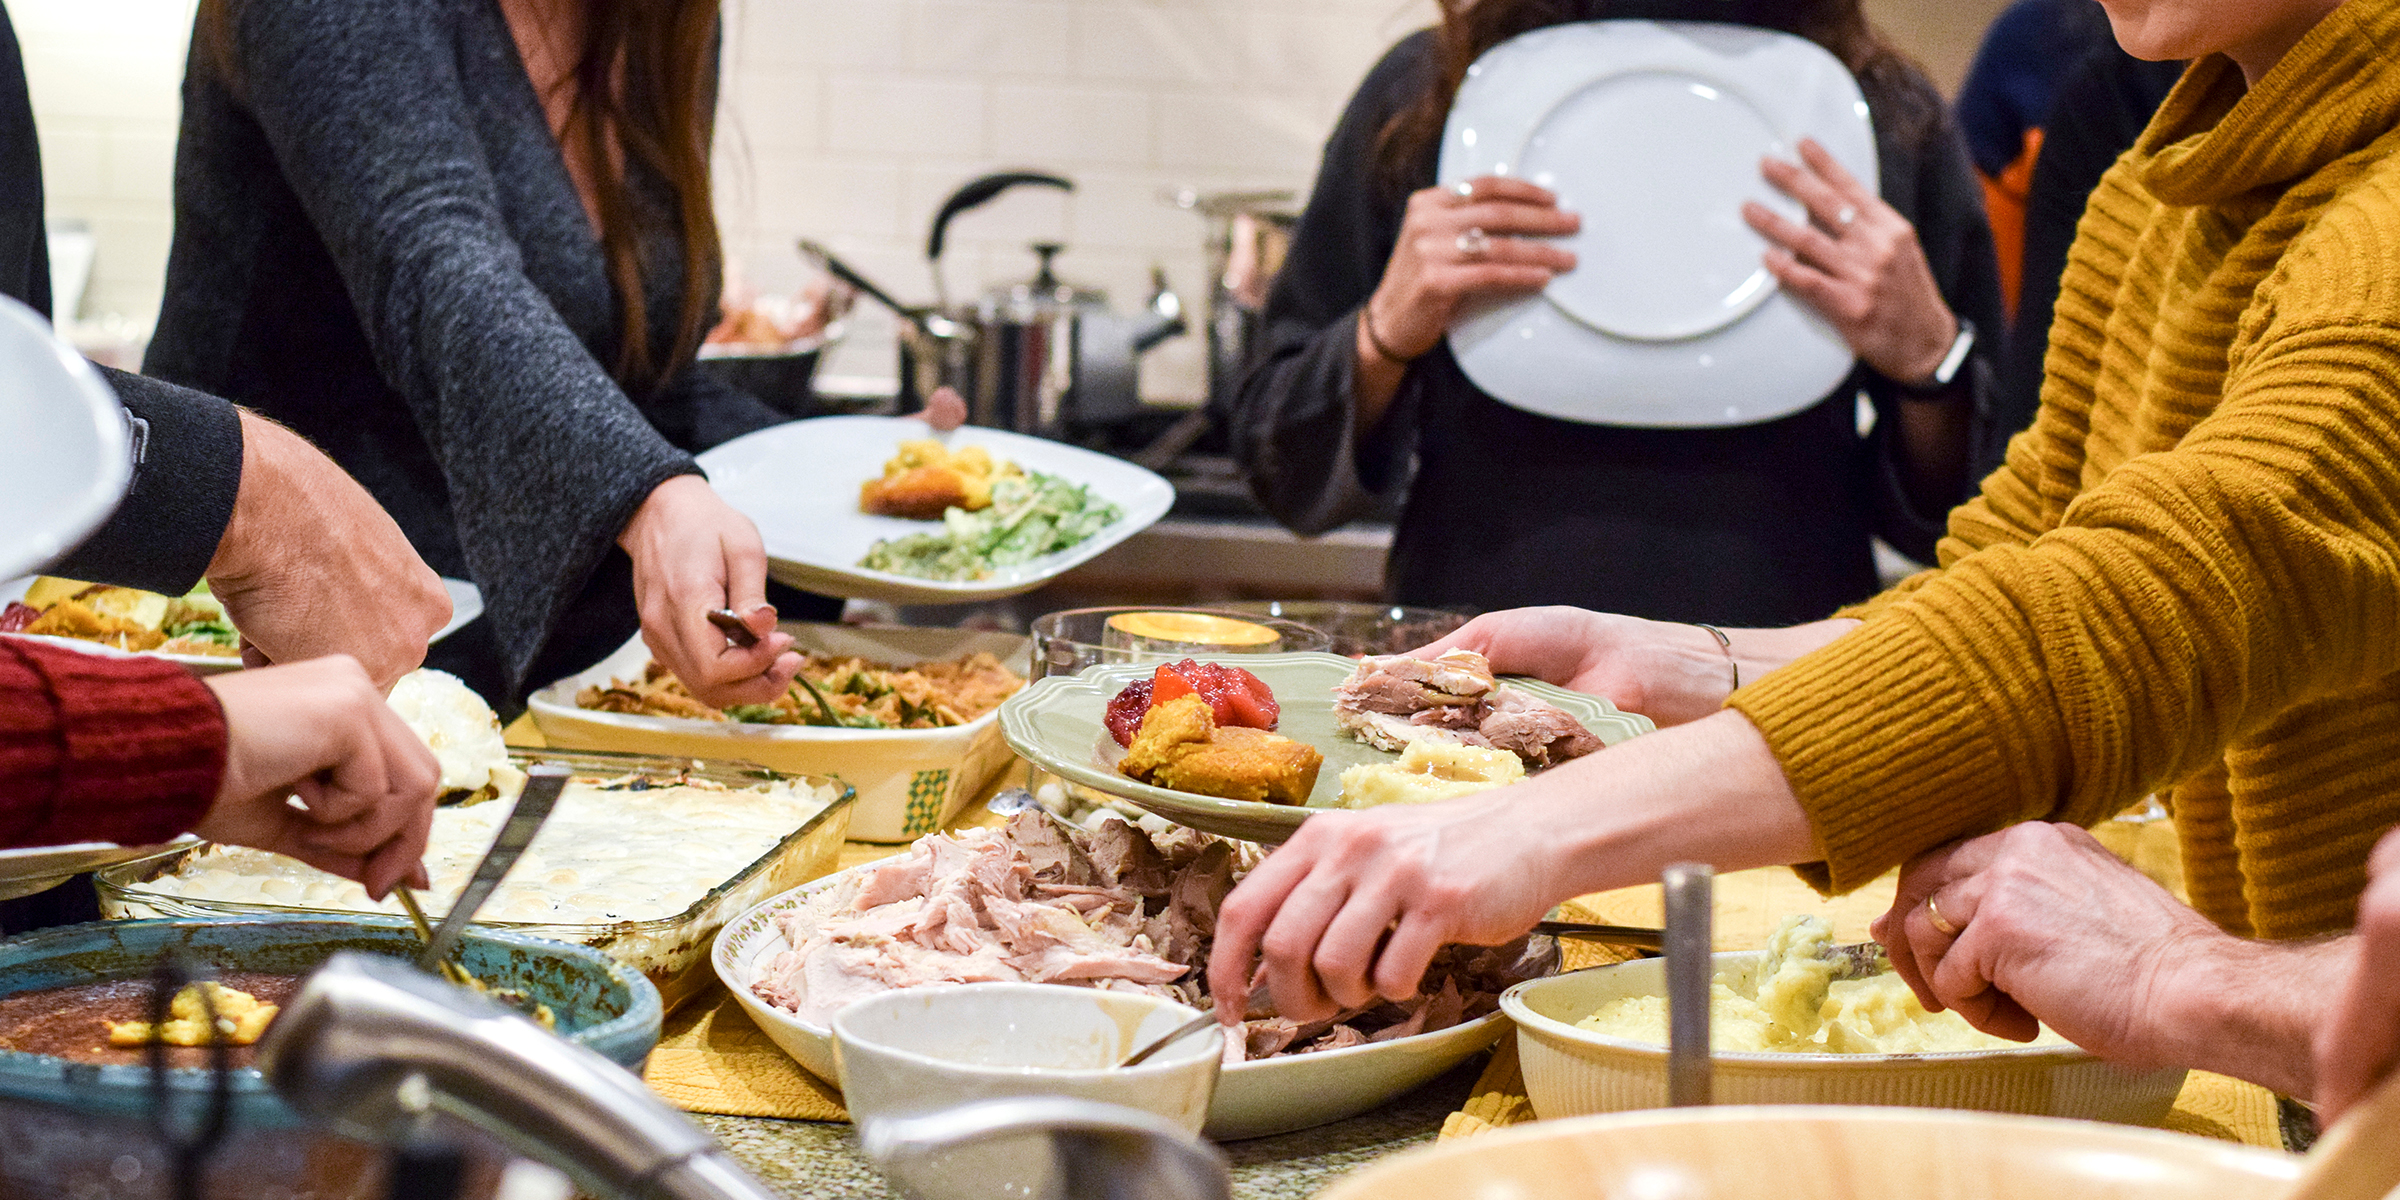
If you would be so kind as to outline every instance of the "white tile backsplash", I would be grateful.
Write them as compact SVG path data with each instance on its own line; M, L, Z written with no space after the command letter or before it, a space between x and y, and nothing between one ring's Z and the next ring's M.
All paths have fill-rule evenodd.
M1432 0L886 0L872 17L837 0L738 0L728 8L726 129L746 129L756 188L720 184L720 215L737 252L788 258L790 235L814 236L913 303L933 296L922 248L933 212L959 183L990 170L1041 167L1077 180L1074 195L1022 188L953 221L945 266L954 299L1030 275L1029 241L1064 241L1061 276L1105 288L1121 309L1147 298L1151 267L1160 265L1196 312L1206 296L1202 220L1160 199L1178 187L1307 190L1327 130L1366 68L1394 39L1432 19ZM1160 399L1195 399L1205 390L1198 337L1162 349L1144 371L1144 391ZM896 165L902 180L897 205L885 205L881 189L842 203L807 198L792 190L875 163ZM831 370L890 374L886 321L855 319ZM812 145L791 126L772 139L759 131L761 108L809 109L786 95L821 86L821 138ZM767 44L801 35L818 44L805 52Z
M1029 240L1063 240L1062 275L1107 288L1122 309L1145 298L1151 265L1162 265L1195 311L1204 296L1201 219L1159 201L1161 191L1286 188L1305 194L1325 135L1366 68L1398 37L1433 20L1434 0L727 0L717 199L727 246L761 287L786 287L800 275L793 239L814 237L914 303L933 295L922 249L932 211L960 181L997 168L1048 167L1080 182L1073 197L1018 191L956 221L948 274L956 297L1030 273ZM118 313L146 323L156 312L171 219L169 188L180 79L195 0L10 0L8 10L22 40L42 139L51 215L89 220L101 240L86 314ZM1950 87L1967 53L2000 0L1869 0L1876 15ZM1203 386L1197 338L1167 345L1144 364L1144 392L1158 398L1196 398ZM892 358L888 320L862 309L829 370L890 375Z

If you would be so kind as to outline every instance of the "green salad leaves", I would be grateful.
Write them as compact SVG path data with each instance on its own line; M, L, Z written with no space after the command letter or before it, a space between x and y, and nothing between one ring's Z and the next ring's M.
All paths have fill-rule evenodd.
M1087 487L1038 472L1028 472L1021 478L1003 478L993 482L991 506L973 513L954 507L944 512L942 532L914 534L878 541L861 561L862 567L934 580L969 581L986 578L997 568L1015 565L1078 545L1123 517L1118 507L1093 495Z

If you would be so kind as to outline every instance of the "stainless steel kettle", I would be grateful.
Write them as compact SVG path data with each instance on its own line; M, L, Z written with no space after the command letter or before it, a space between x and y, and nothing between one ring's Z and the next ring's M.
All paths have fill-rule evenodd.
M931 307L904 305L816 244L802 241L802 250L823 262L828 271L899 315L899 410L916 411L938 388L953 388L967 403L971 422L1031 434L1068 437L1130 416L1139 409L1137 359L1157 344L1185 330L1182 304L1154 269L1153 292L1146 310L1126 317L1112 312L1102 292L1061 281L1052 262L1064 247L1058 243L1034 243L1039 266L1029 280L992 289L972 303L952 301L943 264L951 220L1015 188L1029 186L1074 190L1072 180L1035 171L1011 171L982 176L962 185L937 209L926 243L928 267L935 285L936 303Z

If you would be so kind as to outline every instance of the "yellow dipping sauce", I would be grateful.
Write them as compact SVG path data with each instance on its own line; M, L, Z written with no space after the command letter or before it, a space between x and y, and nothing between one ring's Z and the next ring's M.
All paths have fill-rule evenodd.
M1125 613L1114 615L1106 622L1110 631L1150 642L1165 642L1204 646L1255 647L1275 642L1281 637L1276 630L1260 624L1207 614L1169 611Z

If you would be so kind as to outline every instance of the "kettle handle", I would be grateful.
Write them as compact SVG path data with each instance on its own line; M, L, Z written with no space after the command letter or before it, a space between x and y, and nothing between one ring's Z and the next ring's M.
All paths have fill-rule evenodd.
M1019 185L1035 185L1073 191L1075 186L1071 180L1054 174L1028 171L992 173L970 181L957 189L941 206L932 222L926 253L928 261L938 260L943 252L948 224L956 215L986 203L1003 192Z

